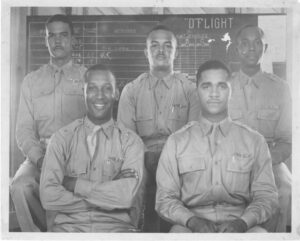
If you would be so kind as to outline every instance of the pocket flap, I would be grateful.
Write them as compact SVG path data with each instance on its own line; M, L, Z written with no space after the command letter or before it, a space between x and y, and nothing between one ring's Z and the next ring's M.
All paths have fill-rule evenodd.
M232 172L247 173L251 171L252 165L252 157L239 157L234 155L228 162L227 166L227 170Z
M75 85L70 85L66 87L64 87L64 94L69 95L82 95L82 97L84 93L83 86L80 84L73 84Z
M258 119L267 120L278 120L280 115L279 110L271 109L262 109L258 111Z
M205 160L203 156L182 156L184 157L180 157L178 161L179 171L180 174L196 171L200 170L204 170L206 169L206 165Z

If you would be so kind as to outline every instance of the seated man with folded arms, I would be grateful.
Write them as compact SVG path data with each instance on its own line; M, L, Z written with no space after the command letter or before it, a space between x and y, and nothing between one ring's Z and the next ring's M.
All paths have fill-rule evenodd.
M160 216L173 223L172 232L267 232L259 225L269 219L278 207L278 196L272 170L272 162L267 143L262 135L243 125L232 121L228 115L228 103L231 93L231 89L229 81L230 73L227 67L221 62L212 60L205 63L199 67L197 74L197 86L202 112L201 120L191 122L180 130L170 136L163 150L158 166L156 179L157 179L156 209Z
M47 148L41 175L40 194L43 207L50 213L51 220L47 219L52 232L126 232L137 231L129 214L136 193L140 186L143 177L144 159L143 143L135 133L112 119L113 104L119 95L115 78L110 70L105 65L95 65L88 69L85 75L84 93L87 110L87 114L83 119L79 119L64 127L53 135Z

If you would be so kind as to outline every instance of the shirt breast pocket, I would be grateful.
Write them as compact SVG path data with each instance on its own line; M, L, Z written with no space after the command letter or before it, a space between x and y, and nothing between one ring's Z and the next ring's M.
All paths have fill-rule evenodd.
M260 109L257 114L257 117L259 125L259 130L261 133L263 135L268 138L272 138L274 136L274 132L278 121L280 117L280 113L279 109Z
M138 135L142 137L145 136L150 136L154 131L154 121L152 117L138 117L136 122L137 132L138 130Z
M120 173L124 160L121 158L114 157L110 157L106 159L103 164L103 181L109 181L113 179L118 173Z
M227 172L226 177L227 181L226 183L227 189L231 191L231 193L245 193L249 192L250 182L250 176L252 168L252 157L240 157L235 155L228 161L227 166Z
M188 193L192 194L191 193L195 192L199 193L199 191L203 190L208 186L206 174L207 166L205 160L203 156L199 156L187 155L188 156L183 156L179 158L178 163L178 167L180 176L182 180L182 191Z
M188 122L188 117L189 113L188 112L189 108L188 103L174 103L171 107L171 109L169 113L168 121L169 129L173 132L179 129L183 126Z
M71 162L69 166L68 164L67 171L68 175L72 177L83 177L87 175L88 165L88 160L85 161L84 159L76 158L73 159L75 160Z
M85 113L85 107L84 96L83 85L82 83L78 83L76 84L66 84L64 87L63 92L63 96L62 111L64 114L64 116L68 118L68 122L82 117Z
M36 120L46 120L51 119L54 114L54 110L55 112L53 100L52 90L36 90L32 92L33 105L33 109L34 117Z

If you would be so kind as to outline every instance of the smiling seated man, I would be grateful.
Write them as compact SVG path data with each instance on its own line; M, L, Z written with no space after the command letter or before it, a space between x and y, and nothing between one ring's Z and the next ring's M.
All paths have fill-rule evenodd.
M40 192L42 204L52 218L47 222L52 222L50 231L57 232L126 232L137 231L129 215L129 211L132 207L133 200L143 177L143 144L140 138L132 131L112 119L113 104L119 95L115 78L111 71L105 65L95 65L88 69L85 75L85 82L84 93L87 110L86 116L71 123L61 129L53 135L47 149L41 176Z
M180 130L170 136L163 150L158 166L156 179L157 179L156 209L160 216L174 224L170 232L268 232L259 225L268 220L278 207L278 196L272 169L272 162L267 143L262 135L243 125L232 121L228 116L228 103L231 93L231 89L229 81L230 73L227 67L221 62L211 60L199 67L197 74L197 86L202 112L201 120L191 122Z

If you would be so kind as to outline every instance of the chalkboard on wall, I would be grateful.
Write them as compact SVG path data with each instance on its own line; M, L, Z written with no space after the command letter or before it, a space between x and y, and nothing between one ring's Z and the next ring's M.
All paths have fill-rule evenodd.
M83 64L88 67L94 64L101 63L107 64L115 73L120 91L126 83L134 79L140 74L148 70L148 63L144 54L146 34L157 24L164 24L174 31L178 40L178 56L175 62L174 67L175 71L179 71L186 74L192 80L194 80L196 71L200 64L209 59L219 59L227 63L232 70L238 69L238 65L234 50L231 44L237 30L242 26L246 24L252 24L257 25L258 15L248 14L250 15L212 14L204 14L200 15L137 15L83 16L69 16L74 24L74 30L77 42L73 48L73 61L77 63ZM27 70L29 72L49 62L49 54L45 45L45 29L44 24L49 16L31 16L27 18L28 48L28 65Z

